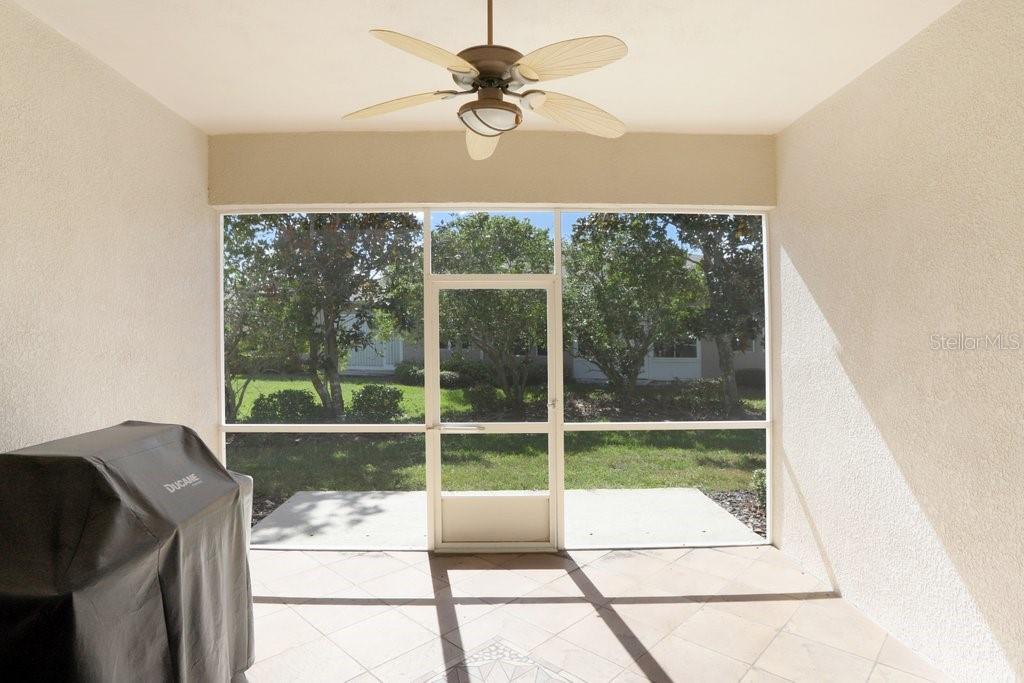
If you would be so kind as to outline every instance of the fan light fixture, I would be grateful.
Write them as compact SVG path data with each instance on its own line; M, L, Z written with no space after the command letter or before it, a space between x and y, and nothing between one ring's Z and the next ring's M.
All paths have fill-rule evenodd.
M522 114L520 109L515 105L496 98L482 98L466 103L458 110L458 117L467 128L479 135L486 137L495 137L505 132L513 130L522 122Z

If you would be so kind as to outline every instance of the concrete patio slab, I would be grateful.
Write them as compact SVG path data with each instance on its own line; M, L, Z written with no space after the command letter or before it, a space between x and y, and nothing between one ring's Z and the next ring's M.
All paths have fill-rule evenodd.
M252 529L251 544L256 545L350 549L384 548L389 549L422 549L426 547L426 524L427 500L425 491L298 491Z
M623 489L567 490L565 494L566 548L626 548L697 545L723 545L763 543L763 539L698 490L690 488L666 488L662 489ZM256 546L353 549L423 549L426 545L426 493L422 491L404 492L368 491L299 491L253 528L251 543Z
M565 528L567 548L626 548L695 545L734 545L766 542L762 538L696 488L660 488L656 489L621 489L565 490Z

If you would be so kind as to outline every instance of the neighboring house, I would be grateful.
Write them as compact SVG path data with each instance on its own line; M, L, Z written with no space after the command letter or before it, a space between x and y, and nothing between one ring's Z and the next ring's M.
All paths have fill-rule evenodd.
M390 374L401 361L413 359L406 356L406 343L400 338L394 338L385 342L378 342L359 350L350 352L346 370L346 374L361 375L384 374Z
M695 342L660 345L648 352L639 379L640 383L696 379L720 376L717 346L712 340L702 339ZM423 347L421 342L411 342L395 337L387 341L378 342L350 354L344 375L390 375L400 362L409 361L423 364ZM564 352L564 360L567 376L579 382L602 383L606 380L604 373L595 365L572 352L577 349L574 343L573 350ZM755 339L747 349L734 353L734 369L765 369L764 345ZM455 352L476 360L485 360L482 353L466 344L458 344L448 341L441 341L440 355L442 362ZM547 352L534 347L530 355L542 359ZM687 263L687 268L695 268L700 256Z
M639 379L643 382L656 382L714 377L720 375L717 348L711 340L700 340L696 343L684 343L660 346L649 352ZM406 341L397 337L384 342L378 342L361 350L350 353L345 373L352 375L385 375L393 372L398 363L405 361L423 363L423 348L421 343ZM566 351L564 363L567 371L576 381L600 383L605 380L604 374L593 364ZM765 369L764 346L755 340L748 349L734 354L734 364L737 369ZM457 352L469 358L483 359L482 353L468 346L443 341L441 349L442 360ZM541 360L546 354L543 350L534 348L530 354Z

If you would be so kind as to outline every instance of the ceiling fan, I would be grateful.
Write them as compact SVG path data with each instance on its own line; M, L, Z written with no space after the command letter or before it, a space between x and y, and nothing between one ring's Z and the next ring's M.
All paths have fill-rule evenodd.
M493 43L493 0L487 0L487 44L467 48L456 54L421 40L389 30L377 29L369 31L373 36L399 49L446 68L451 74L458 89L427 92L391 100L347 114L343 119L354 120L380 115L437 100L476 95L459 108L457 115L466 127L466 143L469 156L475 160L487 159L493 153L502 134L516 129L522 122L522 110L515 101L542 116L585 133L610 138L620 137L625 131L625 125L612 115L593 105L570 96L546 90L532 89L520 90L536 83L587 72L620 59L628 52L625 43L616 37L601 35L570 39L542 47L524 55L517 50Z

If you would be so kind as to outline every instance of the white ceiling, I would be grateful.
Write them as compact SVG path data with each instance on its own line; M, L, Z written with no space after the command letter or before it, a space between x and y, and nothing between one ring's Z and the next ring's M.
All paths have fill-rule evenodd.
M485 41L485 0L35 0L18 0L30 11L207 133L358 130L459 130L453 102L443 101L373 119L342 123L340 115L379 101L453 85L444 70L379 42L367 33L370 28L390 28L456 51ZM526 52L545 44L572 37L606 33L622 37L631 51L624 59L603 69L550 83L550 89L586 99L620 117L630 130L696 133L776 133L915 35L960 0L495 0L495 42ZM552 129L554 124L529 116L529 129Z

